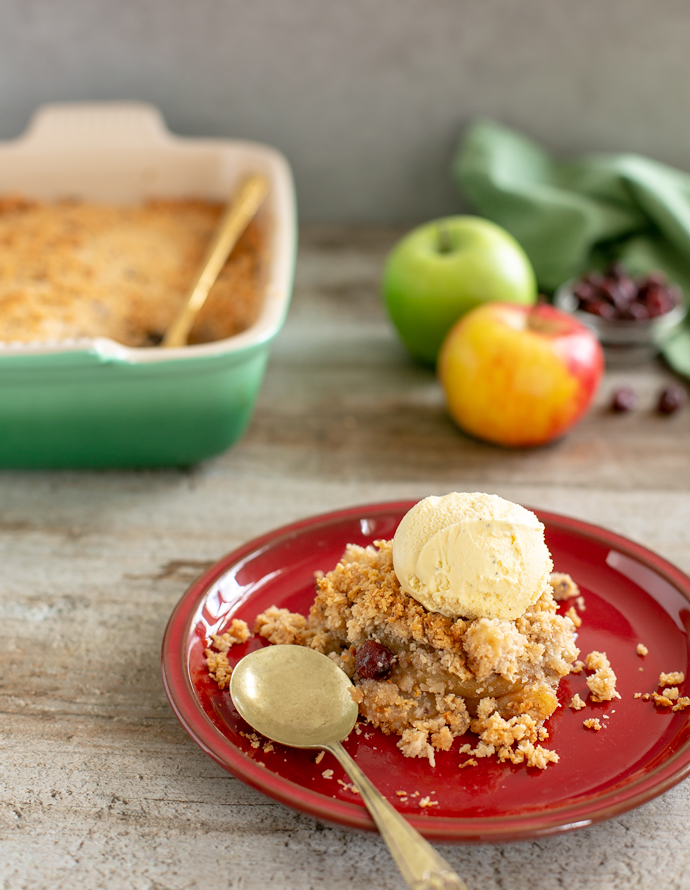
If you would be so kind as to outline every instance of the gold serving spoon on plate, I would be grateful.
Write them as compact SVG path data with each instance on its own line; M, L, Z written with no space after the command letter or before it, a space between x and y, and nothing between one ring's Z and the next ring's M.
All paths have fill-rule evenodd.
M341 744L355 726L359 708L350 695L351 682L345 673L328 657L308 648L292 645L276 645L255 651L242 659L232 673L230 690L233 702L238 712L252 727L270 740L296 748L323 748L335 756L359 792L410 890L467 890L466 885L436 851L388 802L360 769Z
M204 304L210 290L228 257L238 240L260 207L268 191L268 180L263 174L253 174L246 178L229 204L221 220L215 236L208 249L206 255L185 303L163 337L160 345L165 348L183 347L187 344L188 337L198 313Z

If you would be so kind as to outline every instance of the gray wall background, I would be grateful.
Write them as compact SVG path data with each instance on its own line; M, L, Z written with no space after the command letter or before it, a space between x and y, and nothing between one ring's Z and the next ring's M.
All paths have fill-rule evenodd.
M635 150L690 170L690 4L685 0L0 0L0 139L19 135L37 104L59 100L146 100L160 107L171 129L181 134L231 136L262 140L283 149L294 167L303 221L414 222L463 207L448 174L450 157L467 120L486 115L518 127L560 154L592 150Z

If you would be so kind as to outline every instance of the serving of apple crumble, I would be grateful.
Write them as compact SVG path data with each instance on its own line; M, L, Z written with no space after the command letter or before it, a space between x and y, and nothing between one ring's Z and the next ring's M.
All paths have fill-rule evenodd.
M558 614L551 586L515 621L495 618L455 619L430 611L402 590L393 569L392 541L379 541L368 547L349 545L337 567L317 579L317 596L308 616L271 606L257 618L254 631L272 643L307 645L333 658L354 682L353 694L363 718L386 733L400 736L398 746L405 756L428 758L433 766L436 750L448 750L455 739L470 730L479 736L481 757L494 753L499 759L543 768L559 756L539 745L548 735L543 723L558 706L556 691L560 679L568 674L579 653L572 619Z

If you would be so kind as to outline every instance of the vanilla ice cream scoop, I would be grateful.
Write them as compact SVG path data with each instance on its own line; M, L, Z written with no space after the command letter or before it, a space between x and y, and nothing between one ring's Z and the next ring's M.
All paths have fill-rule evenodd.
M450 617L515 619L537 600L547 586L553 566L550 554L544 540L544 527L533 513L498 496L479 493L451 493L443 497L427 497L415 505L401 520L393 540L394 569L403 589L428 609Z

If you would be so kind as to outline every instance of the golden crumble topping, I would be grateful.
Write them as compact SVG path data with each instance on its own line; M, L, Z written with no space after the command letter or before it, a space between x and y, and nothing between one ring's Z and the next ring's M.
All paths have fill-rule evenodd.
M153 345L165 331L185 299L219 221L223 205L201 200L154 200L130 207L77 201L42 202L7 196L0 198L0 341L21 342L73 339L83 337L109 337L130 347ZM191 333L190 343L206 342L229 337L249 327L258 316L262 303L261 278L266 239L257 223L252 223L243 234L215 283Z

